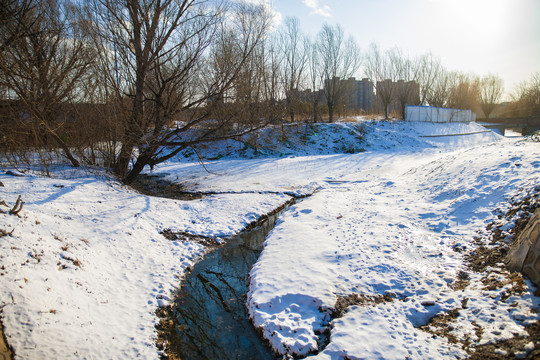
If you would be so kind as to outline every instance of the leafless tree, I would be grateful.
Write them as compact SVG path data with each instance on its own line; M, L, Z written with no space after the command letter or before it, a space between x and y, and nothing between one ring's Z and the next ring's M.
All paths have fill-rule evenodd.
M447 106L452 108L463 109L472 109L480 103L480 80L476 75L458 74L453 77L453 83L450 88L450 94Z
M488 119L495 108L500 101L504 88L504 83L503 79L496 75L489 74L484 76L480 80L480 104L486 118Z
M298 18L286 18L279 37L281 47L281 53L283 57L283 76L284 90L287 107L291 122L295 122L295 107L298 101L298 96L304 82L304 78L307 66L308 58L308 49L307 40L300 30L300 24Z
M395 77L399 79L396 85L395 84L394 96L399 104L401 111L401 115L404 120L405 117L405 109L407 105L416 105L420 104L420 88L417 81L421 70L421 61L417 58L412 58L408 55L404 54L399 48L393 48L388 53L388 57L392 68L396 73Z
M24 19L30 16L30 11L34 8L35 2L34 0L5 0L0 2L0 53L4 51L6 47L10 46L15 40L27 34L28 34L30 22Z
M267 105L265 110L266 116L271 123L279 122L283 122L284 109L279 100L282 97L283 59L276 43L277 39L273 38L262 43L267 45L264 48L263 63L265 64L262 72L264 85L265 89L264 94L264 100ZM292 110L294 115L294 104L298 97L297 93L290 98L295 100L292 103Z
M391 60L388 52L382 52L376 44L372 43L366 57L364 70L367 78L369 78L376 87L376 95L378 100L385 112L385 118L388 119L390 115L390 106L396 95L396 88L394 84L397 79L397 72L395 68L395 64Z
M530 80L522 82L517 86L512 95L512 102L509 110L508 111L508 115L512 117L518 117L529 116L540 117L540 73L536 73L531 76Z
M69 119L65 119L65 105L77 97L78 86L84 80L91 63L95 57L93 50L89 45L82 25L80 8L72 2L59 0L49 0L35 3L24 2L27 9L19 20L10 23L3 28L3 37L11 40L4 42L5 47L1 53L0 68L3 86L11 91L20 102L28 117L24 122L37 125L37 136L51 137L63 151L73 166L78 167L81 163L72 153L68 139L69 135L64 126ZM15 33L23 29L23 33Z
M358 46L351 36L345 41L343 29L338 25L332 26L325 23L319 33L317 42L320 59L321 73L324 83L323 89L329 113L329 122L333 122L335 109L341 102L346 91L346 82L339 80L345 80L353 76L360 66L360 54Z
M309 48L308 53L308 63L309 85L311 88L310 94L312 110L312 121L316 123L319 116L318 111L319 103L321 100L320 91L317 90L321 87L321 71L320 58L316 42L309 42L308 45Z
M121 2L114 0L92 0L90 11L96 15L94 21L97 37L101 42L103 63L108 63L110 70L109 85L119 97L129 99L128 115L124 120L121 137L122 144L115 167L116 174L128 184L134 180L146 165L153 166L174 156L183 149L196 143L239 135L240 131L224 134L226 130L234 130L229 122L208 120L212 113L231 91L234 83L242 73L268 28L270 17L263 7L245 3L235 3L232 8L226 9L224 3L205 0L128 0ZM197 135L186 136L187 132L193 130ZM131 167L134 149L137 153ZM113 61L112 53L119 62Z
M441 68L434 80L432 87L426 93L425 97L427 103L431 106L440 107L444 107L448 105L449 100L452 87L457 77L456 73L450 72L443 68Z
M429 103L428 99L430 95L434 93L439 79L443 77L444 69L439 59L432 54L428 53L423 55L418 59L418 63L419 69L417 78L420 88L420 104L425 105Z
M233 95L232 99L234 103L232 107L234 110L236 121L239 123L256 125L263 119L270 122L274 122L282 117L279 111L277 102L281 88L280 69L280 58L275 45L271 39L262 39L256 47L251 53L232 85ZM221 117L228 117L225 113Z

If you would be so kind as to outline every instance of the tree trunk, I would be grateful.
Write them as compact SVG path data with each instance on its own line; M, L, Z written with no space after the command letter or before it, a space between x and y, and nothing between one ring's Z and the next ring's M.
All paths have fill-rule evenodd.
M131 115L122 134L122 145L118 159L115 168L115 173L120 177L124 179L127 176L132 153L135 146L139 142L141 135L138 133L143 130L142 121L143 113L144 109L143 105L144 97L144 85L146 68L140 59L137 59L137 71L135 85L135 94L131 111Z
M133 150L134 146L125 142L123 143L116 163L114 169L115 174L119 176L120 178L124 178L128 172L129 164Z
M159 147L156 146L151 146L146 149L138 156L136 161L132 168L126 175L122 180L125 184L129 184L133 182L139 175L142 171L146 165L150 164L152 157Z
M55 133L54 132L50 132L53 137L62 149L64 151L65 155L71 163L73 167L80 167L80 162L74 157L66 143Z
M317 112L318 105L318 100L314 100L313 105L313 122L316 123L317 121L318 110Z
M333 123L334 107L335 106L331 103L327 103L329 112L329 123Z
M47 125L51 122L42 121L40 125L41 128L45 130L46 133L51 135L63 151L64 151L65 155L71 163L73 167L80 167L80 163L73 155L70 150L68 146L56 132ZM52 115L47 115L44 117L48 118L52 118Z
M122 180L124 184L130 184L137 178L144 168L144 167L146 163L147 162L146 157L142 158L139 156L133 167L126 175Z

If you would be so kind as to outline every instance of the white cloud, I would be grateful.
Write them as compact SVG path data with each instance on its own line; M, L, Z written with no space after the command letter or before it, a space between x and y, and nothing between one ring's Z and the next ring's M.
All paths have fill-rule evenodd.
M313 9L317 9L318 7L318 0L303 0L303 3L308 7Z
M272 5L272 1L270 0L265 0L264 4L266 8L272 15L272 27L276 30L278 26L282 24L283 20L283 14L277 11L276 10Z
M273 6L273 1L271 0L242 0L245 1L245 2L263 6L272 16L272 21L271 26L274 30L275 29L283 22L283 14L277 11L276 10Z
M318 0L302 0L303 3L308 7L314 10L310 13L312 14L316 14L320 15L324 17L331 17L331 9L329 5L320 6Z
M329 6L327 5L323 5L325 6L320 7L316 9L315 9L314 13L318 14L325 17L331 17L331 10Z

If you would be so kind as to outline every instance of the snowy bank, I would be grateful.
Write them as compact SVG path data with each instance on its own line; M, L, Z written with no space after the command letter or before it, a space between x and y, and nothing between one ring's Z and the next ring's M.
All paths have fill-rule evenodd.
M419 359L431 358L466 357L462 344L454 345L445 338L431 335L420 328L436 315L460 309L453 334L462 342L471 341L476 344L490 343L525 334L524 326L540 319L534 311L539 301L530 294L501 300L508 288L487 291L479 275L471 279L469 286L459 291L453 290L464 264L463 254L455 251L456 246L474 249L474 237L507 206L508 199L540 183L540 149L536 143L512 142L492 136L501 141L455 151L457 144L476 140L439 141L440 153L423 153L413 160L405 151L388 160L379 154L352 155L354 159L365 158L367 166L327 184L322 190L289 211L267 239L264 252L252 272L248 304L252 319L279 354L305 355L319 352L319 333L331 328L330 344L316 357L323 359L346 358L373 358L400 359L404 356ZM351 295L390 296L394 301L377 305L351 307L343 317L327 323L338 298ZM434 127L425 129L432 136L435 129L442 135L454 130ZM393 136L395 128L389 131L382 126L373 132ZM402 136L404 144L414 144L409 134ZM381 159L381 166L373 167L371 156ZM483 335L477 336L477 327L483 329ZM377 144L385 144L382 136Z
M82 358L90 359L157 358L155 325L158 321L155 315L157 307L167 302L173 289L177 287L187 267L192 265L207 249L198 243L167 240L160 232L167 228L199 235L218 237L235 234L261 215L272 210L288 200L289 196L270 194L235 194L211 196L190 202L143 196L115 182L101 178L83 176L69 179L54 179L28 175L23 177L0 175L4 187L0 188L1 200L12 206L20 193L25 202L20 218L6 213L0 214L0 228L11 234L0 238L0 267L2 316L8 343L14 348L17 358L25 359Z

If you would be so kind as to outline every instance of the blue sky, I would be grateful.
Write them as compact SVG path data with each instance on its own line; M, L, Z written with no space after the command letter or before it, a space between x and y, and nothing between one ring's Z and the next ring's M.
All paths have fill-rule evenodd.
M517 84L530 78L533 73L540 72L540 0L266 0L274 9L280 19L290 16L299 18L303 32L315 37L323 23L340 24L348 35L352 35L364 51L372 41L376 43L382 48L387 49L396 46L413 55L431 52L442 59L443 63L448 69L479 74L494 73L505 79L505 93L511 92Z

